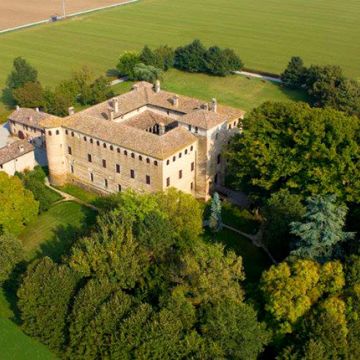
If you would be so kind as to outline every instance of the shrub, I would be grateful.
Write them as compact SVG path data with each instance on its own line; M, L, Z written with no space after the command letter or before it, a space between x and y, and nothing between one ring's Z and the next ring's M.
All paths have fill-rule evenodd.
M12 235L8 234L0 235L0 285L9 278L12 271L15 267L23 258L23 247L21 241Z

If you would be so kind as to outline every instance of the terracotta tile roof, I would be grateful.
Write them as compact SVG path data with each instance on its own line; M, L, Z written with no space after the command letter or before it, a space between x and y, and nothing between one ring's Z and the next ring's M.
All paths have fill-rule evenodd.
M170 118L153 112L148 110L147 110L133 117L132 117L128 120L124 121L123 124L141 129L145 130L157 124L162 123L165 125L167 125L174 122L174 120Z
M196 110L185 115L178 119L180 121L187 124L205 129L209 129L227 121L228 117L226 115L211 111L200 109L202 110Z
M0 148L0 165L4 164L21 156L30 152L34 150L34 148L32 144L25 140L20 140L13 143L9 144L4 147Z
M33 110L35 109L25 108L20 108L12 112L8 118L10 120L12 120L22 124L38 128L41 128L40 122L45 119L49 120L50 121L55 121L53 120L59 121L60 118L57 117L44 112Z
M63 125L67 129L78 131L89 136L141 153L162 160L167 158L179 150L197 141L197 138L185 129L178 127L161 136L147 132L143 130L124 124L120 124L112 121L104 120L100 123L98 119L84 115L82 116L70 117L66 119Z

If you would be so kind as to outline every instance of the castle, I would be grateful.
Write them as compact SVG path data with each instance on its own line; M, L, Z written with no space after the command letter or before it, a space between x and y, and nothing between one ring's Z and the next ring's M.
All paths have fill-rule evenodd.
M46 146L47 156L51 183L60 186L70 181L102 193L118 192L129 188L142 192L162 191L169 187L173 187L199 198L207 199L216 184L221 185L224 181L225 166L221 153L231 136L240 131L240 123L245 113L241 110L221 105L214 98L210 103L161 90L159 80L155 85L145 82L135 83L131 91L77 113L70 107L68 117L60 118L32 109L17 108L9 117L10 131L21 138L27 138L36 146Z

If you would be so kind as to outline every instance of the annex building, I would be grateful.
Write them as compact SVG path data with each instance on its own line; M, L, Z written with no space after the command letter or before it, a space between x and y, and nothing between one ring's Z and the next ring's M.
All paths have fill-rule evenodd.
M198 198L208 198L215 184L223 185L225 165L220 153L231 137L239 131L239 123L244 115L244 111L218 104L215 98L207 102L161 90L159 81L155 85L145 82L137 82L131 91L77 113L70 109L69 116L62 119L37 110L18 108L9 117L10 130L13 134L29 140L37 146L46 146L51 183L58 185L73 182L103 193L118 192L129 188L142 192L152 192L165 190L169 187L174 187Z

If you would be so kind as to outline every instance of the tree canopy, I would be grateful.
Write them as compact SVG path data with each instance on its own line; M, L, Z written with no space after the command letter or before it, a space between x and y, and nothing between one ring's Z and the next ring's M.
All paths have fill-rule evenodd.
M7 82L8 87L12 90L17 89L23 86L29 82L33 83L37 82L38 78L38 74L37 70L24 59L21 57L16 57L13 62L13 69L8 77Z
M229 146L227 154L229 165L228 170L233 186L241 189L250 194L255 201L262 203L273 193L283 189L288 189L291 193L301 195L303 199L312 195L321 194L335 194L340 201L360 202L360 148L359 133L360 123L359 118L348 116L332 109L314 109L303 103L265 103L249 113L243 122L243 134L233 137Z

